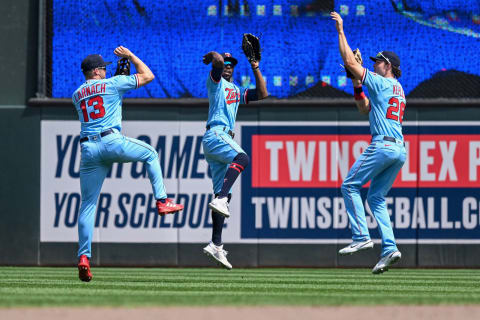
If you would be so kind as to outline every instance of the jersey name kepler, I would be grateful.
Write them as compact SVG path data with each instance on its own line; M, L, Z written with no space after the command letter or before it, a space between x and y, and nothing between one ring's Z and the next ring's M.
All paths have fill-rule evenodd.
M402 87L398 85L393 85L393 95L396 95L400 96L405 99L405 97L404 92Z

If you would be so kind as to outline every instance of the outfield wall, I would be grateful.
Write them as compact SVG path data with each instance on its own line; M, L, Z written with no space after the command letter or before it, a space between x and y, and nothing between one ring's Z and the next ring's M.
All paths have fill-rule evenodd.
M374 250L350 257L340 257L335 253L350 240L348 221L339 187L349 167L369 142L367 119L357 113L352 103L322 104L307 103L289 104L266 101L240 108L236 130L236 139L251 157L251 164L233 190L232 215L224 229L224 239L233 266L372 266L379 255L379 242ZM93 249L95 265L207 266L211 263L202 255L201 248L210 238L211 219L207 207L211 194L211 183L201 147L207 108L205 101L179 104L147 105L133 101L124 103L124 134L147 141L158 149L168 194L187 206L182 214L160 218L155 214L153 198L143 164L114 165L104 184L99 202ZM477 253L480 241L479 209L480 124L475 106L424 105L412 103L407 109L404 126L409 157L386 200L405 266L436 266L475 267L480 265ZM3 148L2 171L2 230L0 237L0 264L69 265L75 262L78 209L80 203L78 134L79 126L73 107L59 101L25 108L1 108L2 136L7 137ZM379 238L374 218L369 218L369 227L374 240Z

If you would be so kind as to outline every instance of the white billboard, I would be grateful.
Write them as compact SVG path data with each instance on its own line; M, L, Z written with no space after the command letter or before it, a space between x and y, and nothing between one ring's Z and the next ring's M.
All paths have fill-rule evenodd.
M200 141L205 131L205 122L143 121L124 121L122 131L124 135L146 141L158 150L166 188L168 195L176 201L185 204L186 210L178 214L161 217L157 214L151 186L143 164L137 163L114 164L103 185L98 203L93 242L137 242L142 243L209 242L211 235L211 216L207 206L212 196L212 185ZM41 121L41 242L78 242L77 223L81 199L79 174L80 160L79 133L80 126L78 121ZM231 206L232 216L227 220L223 235L224 242L239 242L240 236L240 208L239 190L241 182L239 178L234 188Z

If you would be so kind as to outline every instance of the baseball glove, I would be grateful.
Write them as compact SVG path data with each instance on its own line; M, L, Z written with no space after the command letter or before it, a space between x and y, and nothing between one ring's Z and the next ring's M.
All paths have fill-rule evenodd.
M116 71L114 75L114 76L121 75L130 75L130 63L128 59L127 58L123 58L119 60L118 59Z
M361 65L363 64L363 61L360 50L358 48L354 50L353 49L353 53L357 62ZM347 78L353 79L354 77L352 73L346 68L345 69Z
M242 49L249 62L257 61L255 62L257 62L261 60L261 50L259 40L260 39L252 34L246 33L244 35L243 33L242 45Z

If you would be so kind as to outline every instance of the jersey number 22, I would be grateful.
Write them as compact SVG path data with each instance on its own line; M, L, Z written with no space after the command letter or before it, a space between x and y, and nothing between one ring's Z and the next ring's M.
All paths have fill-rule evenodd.
M388 101L389 106L387 110L386 118L389 119L402 123L405 109L405 102L402 101L401 104L398 99L399 98L393 97Z

